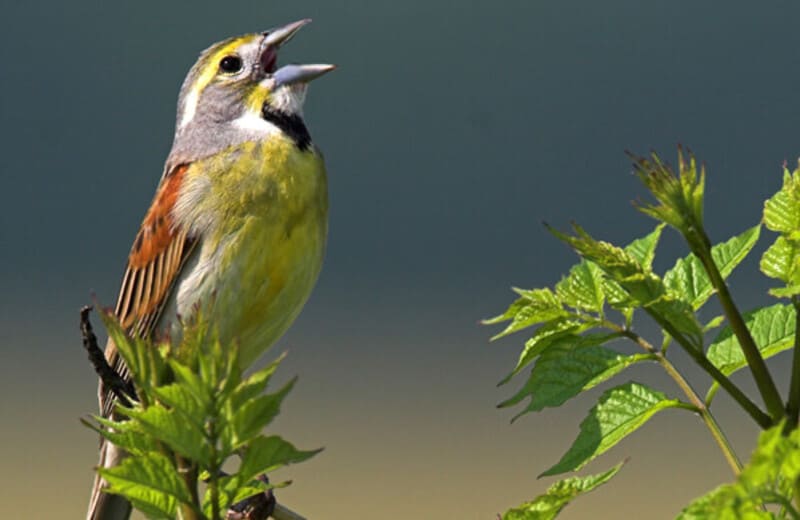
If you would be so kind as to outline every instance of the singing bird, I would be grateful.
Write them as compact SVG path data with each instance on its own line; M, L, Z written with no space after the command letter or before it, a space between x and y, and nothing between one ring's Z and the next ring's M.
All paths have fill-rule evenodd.
M328 64L277 65L278 49L311 20L301 20L269 31L226 39L205 50L191 69L180 90L174 140L154 198L130 250L115 312L126 332L144 337L180 339L182 319L200 310L223 342L238 341L242 366L247 366L284 333L304 305L321 270L327 232L327 180L322 156L312 142L302 112L308 82L335 68ZM95 479L87 519L94 520L128 519L131 507L123 498L101 492L106 483L99 476ZM100 466L114 467L125 453L103 440L100 449ZM101 415L111 417L115 399L101 381L98 392ZM127 378L127 370L111 340L104 351L109 364Z

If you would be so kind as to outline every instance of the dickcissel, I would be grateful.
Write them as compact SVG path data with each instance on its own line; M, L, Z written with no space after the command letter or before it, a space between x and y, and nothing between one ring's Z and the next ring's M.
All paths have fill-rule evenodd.
M278 339L295 319L309 295L321 269L327 233L327 182L322 156L313 144L301 112L308 82L335 68L326 64L276 66L278 49L311 20L303 20L261 33L249 34L216 43L203 52L188 74L180 90L174 140L157 191L131 248L115 311L120 322L128 333L151 338L181 338L182 319L200 310L223 342L238 342L242 364L246 366ZM123 498L101 492L106 483L98 477L95 481L87 518L95 520L127 519L131 507ZM125 455L112 444L103 441L100 452L100 466L113 467ZM127 372L113 342L108 342L105 352L109 364L125 377ZM99 389L100 411L105 418L112 415L114 398L101 382Z

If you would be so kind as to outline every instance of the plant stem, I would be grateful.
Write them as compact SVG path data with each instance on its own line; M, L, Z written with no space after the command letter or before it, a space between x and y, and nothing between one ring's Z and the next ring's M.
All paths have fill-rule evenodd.
M177 517L181 520L203 520L203 517L198 514L193 507L187 504L180 504L178 512L179 516Z
M211 420L207 426L207 433L209 442L211 449L211 453L210 476L208 485L209 487L212 511L212 519L217 520L221 519L221 513L219 507L219 476L222 469L222 465L219 460L217 448L218 435L215 428L216 420Z
M786 412L788 417L787 424L789 430L795 429L798 425L798 418L800 414L800 299L796 296L791 299L795 308L796 318L796 327L791 376L789 393Z
M665 356L642 337L626 329L623 334L647 351L655 355L656 360L665 370L681 389L693 405L693 410L700 415L733 471L734 475L738 476L742 469L742 465L733 448L711 412L690 384Z
M701 261L716 291L726 317L739 343L763 400L772 419L773 424L779 421L785 414L782 401L776 385L757 346L738 309L734 303L728 288L711 255L710 242L707 236L702 231L703 247L693 247L695 253Z
M178 472L182 477L192 497L192 503L189 504L185 503L179 505L180 518L183 520L200 520L203 518L198 509L199 504L197 470L191 462L182 457L175 455L177 464Z
M657 361L681 388L694 406L706 425L715 441L719 446L732 469L735 475L738 476L742 469L742 465L733 448L713 415L696 392L668 359L659 353L657 356Z
M670 334L673 338L711 378L715 380L754 420L762 429L767 429L772 426L773 422L770 416L763 412L752 400L712 363L708 360L703 351L693 347L680 331L654 313L646 309L649 315L665 330Z
M795 503L800 510L800 483L796 479L793 488L794 486L794 499ZM790 506L791 508L791 503Z

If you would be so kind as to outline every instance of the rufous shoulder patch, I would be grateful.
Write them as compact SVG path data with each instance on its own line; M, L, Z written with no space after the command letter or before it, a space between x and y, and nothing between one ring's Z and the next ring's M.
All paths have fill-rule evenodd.
M129 266L133 268L141 268L151 262L169 246L177 231L174 227L174 219L172 214L185 173L189 166L184 164L176 167L165 176L136 236L129 257Z

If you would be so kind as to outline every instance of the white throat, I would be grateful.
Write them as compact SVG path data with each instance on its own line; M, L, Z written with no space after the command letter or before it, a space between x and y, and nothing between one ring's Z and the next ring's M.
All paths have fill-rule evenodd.
M248 111L246 113L237 118L232 121L233 126L239 129L256 134L257 136L262 137L281 134L280 129L272 123L264 119L260 113Z

